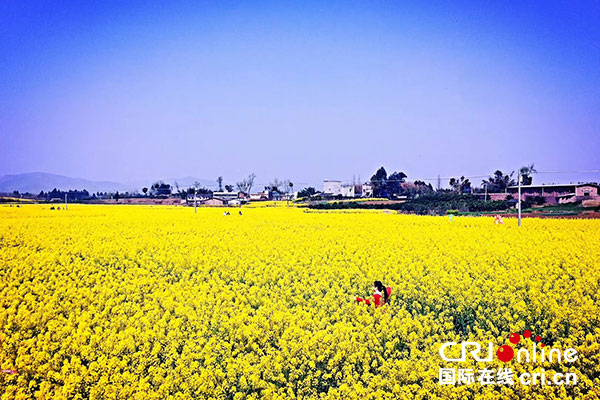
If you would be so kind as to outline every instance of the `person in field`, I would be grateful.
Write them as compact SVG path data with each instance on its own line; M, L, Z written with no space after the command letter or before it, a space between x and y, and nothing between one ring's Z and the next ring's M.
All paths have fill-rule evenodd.
M381 281L375 281L373 287L373 303L376 308L380 306L388 303L391 292L391 287L385 287ZM359 304L363 302L368 305L371 305L371 300L366 298L357 297L356 300Z

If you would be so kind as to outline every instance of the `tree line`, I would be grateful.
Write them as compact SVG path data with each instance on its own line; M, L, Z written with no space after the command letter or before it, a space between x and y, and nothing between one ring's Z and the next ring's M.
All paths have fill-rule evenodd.
M427 183L421 180L416 180L411 183L407 181L408 175L401 171L395 171L388 175L386 169L382 166L373 174L368 182L373 186L373 196L379 198L393 199L401 196L411 198L436 193L455 193L459 194L480 193L486 191L490 193L498 193L505 192L508 187L518 185L514 177L521 176L521 185L531 185L533 182L533 174L537 173L533 163L522 167L517 172L513 171L507 174L497 169L491 176L483 180L480 187L475 187L469 179L464 176L449 178L449 188L442 188L434 189L431 183ZM313 187L308 187L299 191L298 197L303 198L311 198L319 195L319 192Z

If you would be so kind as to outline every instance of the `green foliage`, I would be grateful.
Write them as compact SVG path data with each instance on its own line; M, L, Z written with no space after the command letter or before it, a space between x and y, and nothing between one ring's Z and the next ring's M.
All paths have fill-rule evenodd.
M301 198L305 198L310 197L316 194L317 192L317 190L313 187L307 187L298 192L298 197Z
M507 187L515 185L515 181L512 177L514 173L514 171L509 174L505 174L499 170L494 171L494 175L487 180L483 180L482 184L487 187L488 191L492 193L496 192L499 193L504 191Z
M154 183L153 183L150 189L152 194L157 195L170 195L172 191L172 188L170 184L165 183L162 181L158 181Z
M513 202L507 201L483 201L479 197L471 195L463 195L451 193L435 193L433 194L423 195L417 198L409 200L403 203L399 203L383 204L379 203L373 204L369 202L335 202L314 204L309 206L309 208L320 209L390 209L423 215L430 214L445 215L448 209L457 212L473 212L496 211L506 210L512 206Z
M533 179L532 174L537 173L537 171L535 168L533 162L532 164L524 166L520 168L519 173L521 175L522 179L522 185L530 185L533 183Z
M371 178L371 182L373 185L374 197L386 198L390 198L398 195L402 193L402 184L407 176L404 172L394 172L388 176L384 167L382 165Z

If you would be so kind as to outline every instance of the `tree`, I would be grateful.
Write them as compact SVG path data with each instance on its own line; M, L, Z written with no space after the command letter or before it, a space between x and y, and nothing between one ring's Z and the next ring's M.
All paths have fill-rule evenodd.
M371 178L371 182L373 186L373 192L375 197L389 198L401 194L403 190L402 188L402 184L407 176L404 172L395 172L388 176L384 167L382 165Z
M388 176L387 185L387 190L390 196L395 196L401 194L403 191L402 183L404 183L407 176L404 172L395 172Z
M225 185L225 190L228 192L232 192L233 190L233 185Z
M510 186L514 186L516 182L512 178L514 171L509 174L505 174L499 170L494 171L494 175L487 180L482 180L482 185L487 188L488 192L503 192Z
M415 180L414 183L415 186L422 186L427 187L433 191L433 188L431 184L429 183L428 185L425 181L419 180Z
M471 192L471 182L463 176L461 176L460 179L451 178L449 182L450 186L451 186L453 191L457 193L467 193Z
M92 198L87 190L76 190L62 191L55 188L49 192L40 192L39 196L47 200L56 199L64 199L65 195L69 196L68 197L69 201L77 201L86 200Z
M170 195L172 191L171 189L171 185L167 184L162 181L158 181L151 185L150 191L151 189L151 193L158 195Z
M118 191L116 192L115 193L113 197L114 198L116 202L118 202L120 198L120 195Z
M145 194L143 195L147 195L148 189L147 187L143 187L142 190L142 192Z
M383 182L387 180L387 172L383 166L381 166L371 178L371 182Z
M177 191L177 195L179 195L181 199L186 199L188 192L187 190L181 190L180 186L179 186L177 181L175 181L175 186Z
M213 192L209 189L201 185L201 183L197 181L195 181L193 185L193 189L195 194L199 195L208 196L212 195Z
M434 192L433 186L429 182L429 184L421 180L414 181L412 186L404 187L403 189L403 193L412 198L427 194L430 194Z
M196 189L195 187L196 194L206 196L212 196L212 192L213 193L210 189L203 187L197 187Z
M301 198L305 198L310 197L316 194L317 194L317 190L313 187L307 187L298 192L298 197Z
M284 181L280 181L276 178L268 184L269 185L265 187L265 191L266 190L274 192L281 193L283 192L282 187L286 186Z
M223 181L223 177L221 176L220 175L217 179L218 187L219 191L223 191L222 186Z
M239 191L246 194L250 194L253 184L255 177L256 177L254 173L253 173L248 176L248 178L244 179L240 182L236 182L238 183L236 185Z
M533 163L529 164L531 165L527 165L520 168L519 173L522 179L521 183L523 184L521 185L530 185L533 183L533 179L532 174L537 173L537 171L534 167Z
M387 172L382 165L371 178L370 180L373 186L373 193L375 197L387 197L387 192L385 187L387 182Z

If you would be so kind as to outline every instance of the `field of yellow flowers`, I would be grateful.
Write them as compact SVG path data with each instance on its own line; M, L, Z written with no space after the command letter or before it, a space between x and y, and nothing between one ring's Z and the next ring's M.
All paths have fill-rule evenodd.
M231 216L222 216L223 209L174 207L69 205L68 210L52 210L46 205L0 206L0 367L17 372L0 374L0 399L268 399L309 398L346 399L579 398L597 399L600 393L600 220L526 220L520 229L512 219L495 226L492 218L408 216L381 212L319 212L281 207L231 209ZM525 386L439 385L438 369L445 365L438 352L442 342L470 340L505 344L510 333L527 329L540 334L551 347L575 347L580 359L564 367L578 374L577 386ZM355 296L369 294L374 279L392 287L391 304L377 309L354 303Z

